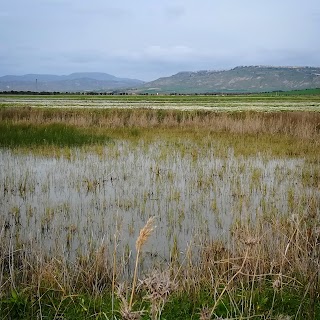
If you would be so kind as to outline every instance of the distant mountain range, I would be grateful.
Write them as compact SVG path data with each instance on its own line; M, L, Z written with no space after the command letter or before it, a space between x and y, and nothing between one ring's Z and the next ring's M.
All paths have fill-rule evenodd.
M312 88L320 88L320 68L308 67L286 67L252 66L241 66L230 70L216 71L180 72L172 76L163 78L143 84L138 90L143 92L190 93L239 92L258 92L277 91L281 90L285 91Z
M121 89L137 87L143 84L144 82L140 80L125 78L119 78L106 73L92 72L87 72L85 73L73 73L69 75L32 74L18 76L12 75L8 75L0 77L0 91L43 91L52 92L56 91L61 92L106 91L111 91L117 89Z
M144 82L140 80L124 78L119 78L109 74L103 73L75 73L60 76L56 75L35 74L31 74L20 76L6 76L0 77L0 91L23 91L72 92L95 91L99 92L118 91L125 91L139 93L213 93L217 92L226 93L234 93L280 91L295 90L313 88L320 88L320 68L312 67L284 67L262 66L241 66L230 70L216 71L180 72L169 77L160 78L150 82Z

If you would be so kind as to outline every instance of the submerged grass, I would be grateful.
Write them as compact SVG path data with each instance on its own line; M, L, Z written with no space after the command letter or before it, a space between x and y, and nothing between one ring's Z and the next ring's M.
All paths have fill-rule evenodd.
M8 175L2 182L0 199L4 203L17 198L21 203L12 203L7 212L1 212L0 229L0 319L263 319L267 320L320 319L320 271L319 176L320 115L316 113L244 113L222 114L194 111L190 112L155 110L58 110L4 108L0 111L0 147L18 152L25 151L54 156L61 154L70 162L93 153L99 156L99 161L106 167L109 160L114 167L121 159L130 158L129 169L124 167L116 175L112 170L92 171L98 164L96 158L91 157L86 164L81 181L72 180L69 189L60 181L58 185L50 174L41 184L29 169L21 176ZM119 244L127 227L131 235L138 235L136 222L129 219L110 227L111 235L106 232L91 234L90 224L103 224L109 209L130 213L130 207L139 212L136 217L143 221L156 212L144 211L146 203L158 205L166 212L160 212L159 224L168 229L167 237L174 239L168 258L153 269L137 268L144 263L144 253L141 248L147 238L157 237L150 224L143 228L137 241L135 260L129 246L126 251L120 251ZM218 212L217 193L226 183L231 189L229 203L235 204L225 215L234 215L235 219L222 238L217 238L207 231L209 221L205 220L200 205L210 202L212 219L220 220L222 214ZM103 200L93 197L88 211L79 213L78 224L72 223L69 203L59 203L54 207L48 206L52 190L60 187L66 192L74 188L80 200L105 189ZM187 187L190 193L197 193L200 203L190 203L192 217L199 220L203 229L192 230L198 238L188 243L187 250L181 251L177 234L185 231L181 226L187 212L181 191ZM132 182L129 172L143 168L138 153L144 153L151 166L142 174L153 178L148 191ZM59 236L68 239L59 250L45 250L39 245L46 241L56 242L49 231L61 228ZM271 163L280 157L303 160L294 169L275 164L274 170L263 170L264 161ZM40 220L41 228L23 242L19 236L23 224L37 224ZM260 166L250 167L254 162L243 160L241 164L226 160L240 156L259 155ZM70 257L67 252L76 234L88 251L77 249L75 256ZM182 172L196 172L191 184L186 182L190 177L184 175L180 186L176 168L183 164L188 165ZM128 183L146 192L136 192L125 199L119 198L120 190L125 189ZM43 210L35 210L35 190L43 192L46 206ZM252 197L257 194L261 196L255 212L245 215ZM120 147L103 149L103 145L110 140L124 142ZM285 176L307 190L300 196ZM171 202L184 204L178 212L172 212L169 206ZM103 208L100 220L95 221L93 207ZM215 158L219 160L209 173L205 169ZM157 203L165 196L169 197L164 207ZM107 191L115 195L114 199L107 197ZM63 181L73 175L63 174ZM105 237L112 239L104 242Z

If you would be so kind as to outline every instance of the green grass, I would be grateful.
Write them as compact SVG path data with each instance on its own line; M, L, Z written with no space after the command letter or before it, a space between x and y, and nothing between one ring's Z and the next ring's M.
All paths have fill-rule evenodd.
M29 124L13 124L0 122L0 147L34 146L53 145L60 147L69 146L79 146L91 144L101 144L110 141L110 137L91 133L86 133L85 129L79 129L70 125L58 124L35 125Z
M215 147L221 153L229 148L233 148L236 155L248 156L260 153L265 155L269 154L278 157L304 157L309 160L318 159L318 150L319 144L318 140L302 140L298 138L278 134L274 135L264 134L241 134L226 132L217 132L206 129L180 128L145 128L133 127L111 128L83 128L61 123L45 124L40 125L36 124L32 124L4 122L0 122L0 147L19 148L31 147L35 150L44 147L50 147L46 152L56 154L65 147L87 146L102 145L117 140L130 140L131 142L142 140L146 143L152 143L159 139L178 143L182 139L189 139L195 142L201 147L210 146L215 141Z
M112 319L112 306L111 295L107 293L100 296L94 297L86 294L66 295L49 290L45 291L40 297L33 296L29 296L22 292L17 292L13 290L10 296L0 299L0 315L1 319L36 319L41 315L43 319L75 319L80 320L91 319ZM265 288L262 290L256 290L252 292L240 289L230 295L226 295L218 304L215 310L214 315L223 319L231 318L236 319L243 319L243 317L250 317L250 319L275 319L281 315L290 316L290 319L320 319L320 302L316 300L314 306L309 296L302 299L303 293L292 290L284 290L276 294L272 288ZM165 303L160 319L175 320L199 319L201 311L205 309L210 310L214 303L214 296L212 291L204 289L197 294L177 293L172 295L169 300ZM149 311L151 307L149 303L143 300L142 294L135 304L134 310L140 310L144 309L145 313L142 319L150 319ZM117 298L115 301L115 308L114 319L121 319L119 312L119 302Z

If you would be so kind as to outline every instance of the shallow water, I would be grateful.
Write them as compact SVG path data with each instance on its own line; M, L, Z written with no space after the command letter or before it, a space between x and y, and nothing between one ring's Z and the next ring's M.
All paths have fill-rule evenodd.
M50 255L61 254L73 259L77 254L86 254L103 243L113 248L115 233L119 232L118 250L122 255L134 252L136 239L140 229L150 216L156 215L157 227L144 248L145 257L157 257L164 263L169 259L170 251L176 243L182 256L190 243L195 248L204 240L221 238L228 242L231 227L235 222L241 220L253 224L257 216L270 215L276 216L297 214L306 199L313 198L320 202L320 193L318 187L306 186L302 178L302 173L309 165L302 159L278 159L259 155L248 157L235 156L232 149L228 149L227 156L220 156L214 142L206 148L200 148L195 143L188 141L177 143L162 141L152 143L119 141L102 147L99 151L89 153L78 148L72 149L69 157L44 157L31 154L18 154L6 149L0 150L0 194L2 238L14 245L25 243L36 247Z

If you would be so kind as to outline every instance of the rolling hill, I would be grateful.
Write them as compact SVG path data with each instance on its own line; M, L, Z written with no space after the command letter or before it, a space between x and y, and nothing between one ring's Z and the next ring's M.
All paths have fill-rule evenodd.
M138 93L231 93L246 93L297 90L316 88L320 88L320 68L314 67L285 67L263 66L240 66L230 70L214 71L180 72L169 77L165 77L146 83L140 80L125 78L119 78L109 74L96 72L78 73L73 73L69 75L31 74L19 76L9 75L0 77L0 91L18 91L77 92L94 91L98 92L123 91Z
M8 75L0 77L0 91L43 91L52 92L56 91L61 92L106 91L118 89L137 87L143 84L144 82L140 80L125 78L119 78L106 73L92 72L85 73L73 73L69 75L60 75L62 76L46 74L29 74L20 76Z
M230 70L216 71L180 72L172 76L162 78L145 84L137 90L141 92L160 93L206 93L223 92L228 93L237 92L241 93L252 92L282 91L312 88L320 88L320 68L310 67L280 67L258 66L241 66Z

